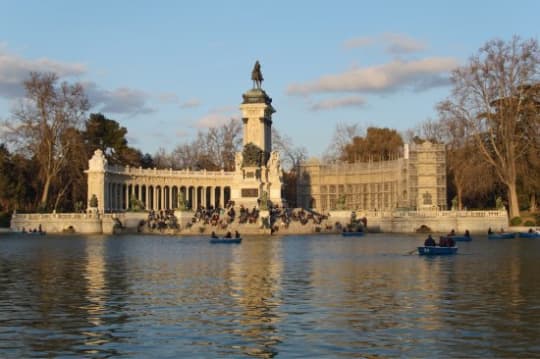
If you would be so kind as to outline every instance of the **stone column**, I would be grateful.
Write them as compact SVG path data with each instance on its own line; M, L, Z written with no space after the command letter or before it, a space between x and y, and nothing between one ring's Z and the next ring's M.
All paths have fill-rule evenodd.
M149 205L151 210L155 210L155 187L152 183L149 188Z
M126 183L125 186L125 196L124 210L127 210L129 207L129 184Z
M164 185L162 186L161 199L162 197L161 204L161 210L167 209L166 208L166 186Z
M201 197L200 202L201 200L201 206L207 207L206 206L206 188L207 187L203 186L201 188Z
M119 206L118 205L119 200L118 195L118 185L117 183L113 183L114 201L114 211L117 211Z
M149 186L146 182L145 187L145 208L148 209L149 209Z
M225 186L222 186L220 189L220 194L221 202L220 204L223 209L225 206Z
M104 196L104 211L107 211L109 208L110 210L110 185L107 181L106 177L105 177Z

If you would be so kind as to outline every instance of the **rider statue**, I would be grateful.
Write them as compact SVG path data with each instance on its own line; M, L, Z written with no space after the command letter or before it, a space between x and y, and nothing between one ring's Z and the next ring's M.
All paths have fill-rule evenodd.
M254 88L261 89L261 85L263 80L264 80L262 75L261 68L259 61L257 60L252 71L251 78L253 80Z

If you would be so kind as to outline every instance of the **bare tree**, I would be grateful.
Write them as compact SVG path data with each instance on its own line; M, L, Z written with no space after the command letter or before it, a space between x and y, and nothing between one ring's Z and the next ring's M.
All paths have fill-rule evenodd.
M362 131L359 124L355 124L349 125L342 123L338 123L335 128L333 136L331 141L323 156L324 161L333 161L337 160L341 157L346 146L353 142L353 138L361 136L364 131Z
M455 70L452 75L453 89L451 97L439 105L440 112L448 114L464 122L467 127L485 161L491 165L500 181L504 184L507 190L510 217L519 216L519 206L516 186L517 180L517 163L526 153L531 144L527 138L523 136L523 122L528 120L524 114L528 105L526 93L528 85L538 82L540 59L540 52L537 40L521 41L520 37L515 37L510 41L493 40L488 42L470 59L468 64Z
M479 153L473 138L467 131L468 127L460 120L442 112L440 119L436 121L429 119L419 125L415 132L414 141L420 141L427 140L438 143L444 143L446 147L447 170L448 178L451 179L454 186L457 203L457 209L463 209L465 199L470 199L480 197L492 189L495 184L494 177L490 166Z
M241 124L238 120L232 119L229 122L219 127L211 128L205 132L199 131L195 140L190 143L180 144L169 155L162 148L154 155L154 159L157 166L161 167L165 165L174 169L185 169L183 168L197 169L218 170L223 169L229 171L234 170L235 162L234 164L235 153L240 151L242 142L241 133L242 128Z
M13 112L11 120L7 122L9 137L17 147L26 151L27 155L36 158L40 168L39 174L42 184L40 207L45 208L48 203L50 189L53 182L67 164L68 154L72 149L73 142L65 140L66 131L72 128L79 129L84 120L84 114L89 108L89 103L83 89L82 85L78 83L71 85L65 82L58 85L58 76L53 73L38 73L32 72L29 79L24 82L26 97Z
M281 134L277 129L273 129L272 134L272 144L273 150L280 152L281 164L282 168L289 170L294 170L298 164L307 158L307 150L304 146L296 147L294 146L292 140L289 136Z

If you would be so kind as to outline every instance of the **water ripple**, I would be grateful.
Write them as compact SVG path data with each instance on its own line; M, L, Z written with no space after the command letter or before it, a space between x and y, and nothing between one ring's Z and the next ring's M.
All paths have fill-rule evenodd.
M405 357L431 358L476 357L540 357L540 278L536 275L540 252L540 241L503 241L495 243L484 239L461 245L460 251L469 254L452 257L429 258L407 255L421 239L413 236L370 235L363 238L346 239L339 236L307 236L276 238L248 238L239 246L212 246L204 239L142 236L109 237L105 236L48 236L42 239L2 236L0 258L0 356L8 358L72 357L76 358L141 357L177 358L182 357L339 357L348 358Z

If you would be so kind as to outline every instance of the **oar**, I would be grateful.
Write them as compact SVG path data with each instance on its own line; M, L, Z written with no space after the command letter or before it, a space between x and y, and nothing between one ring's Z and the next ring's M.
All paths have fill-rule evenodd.
M407 252L407 255L412 255L415 251L416 253L417 249L413 249L412 251Z

